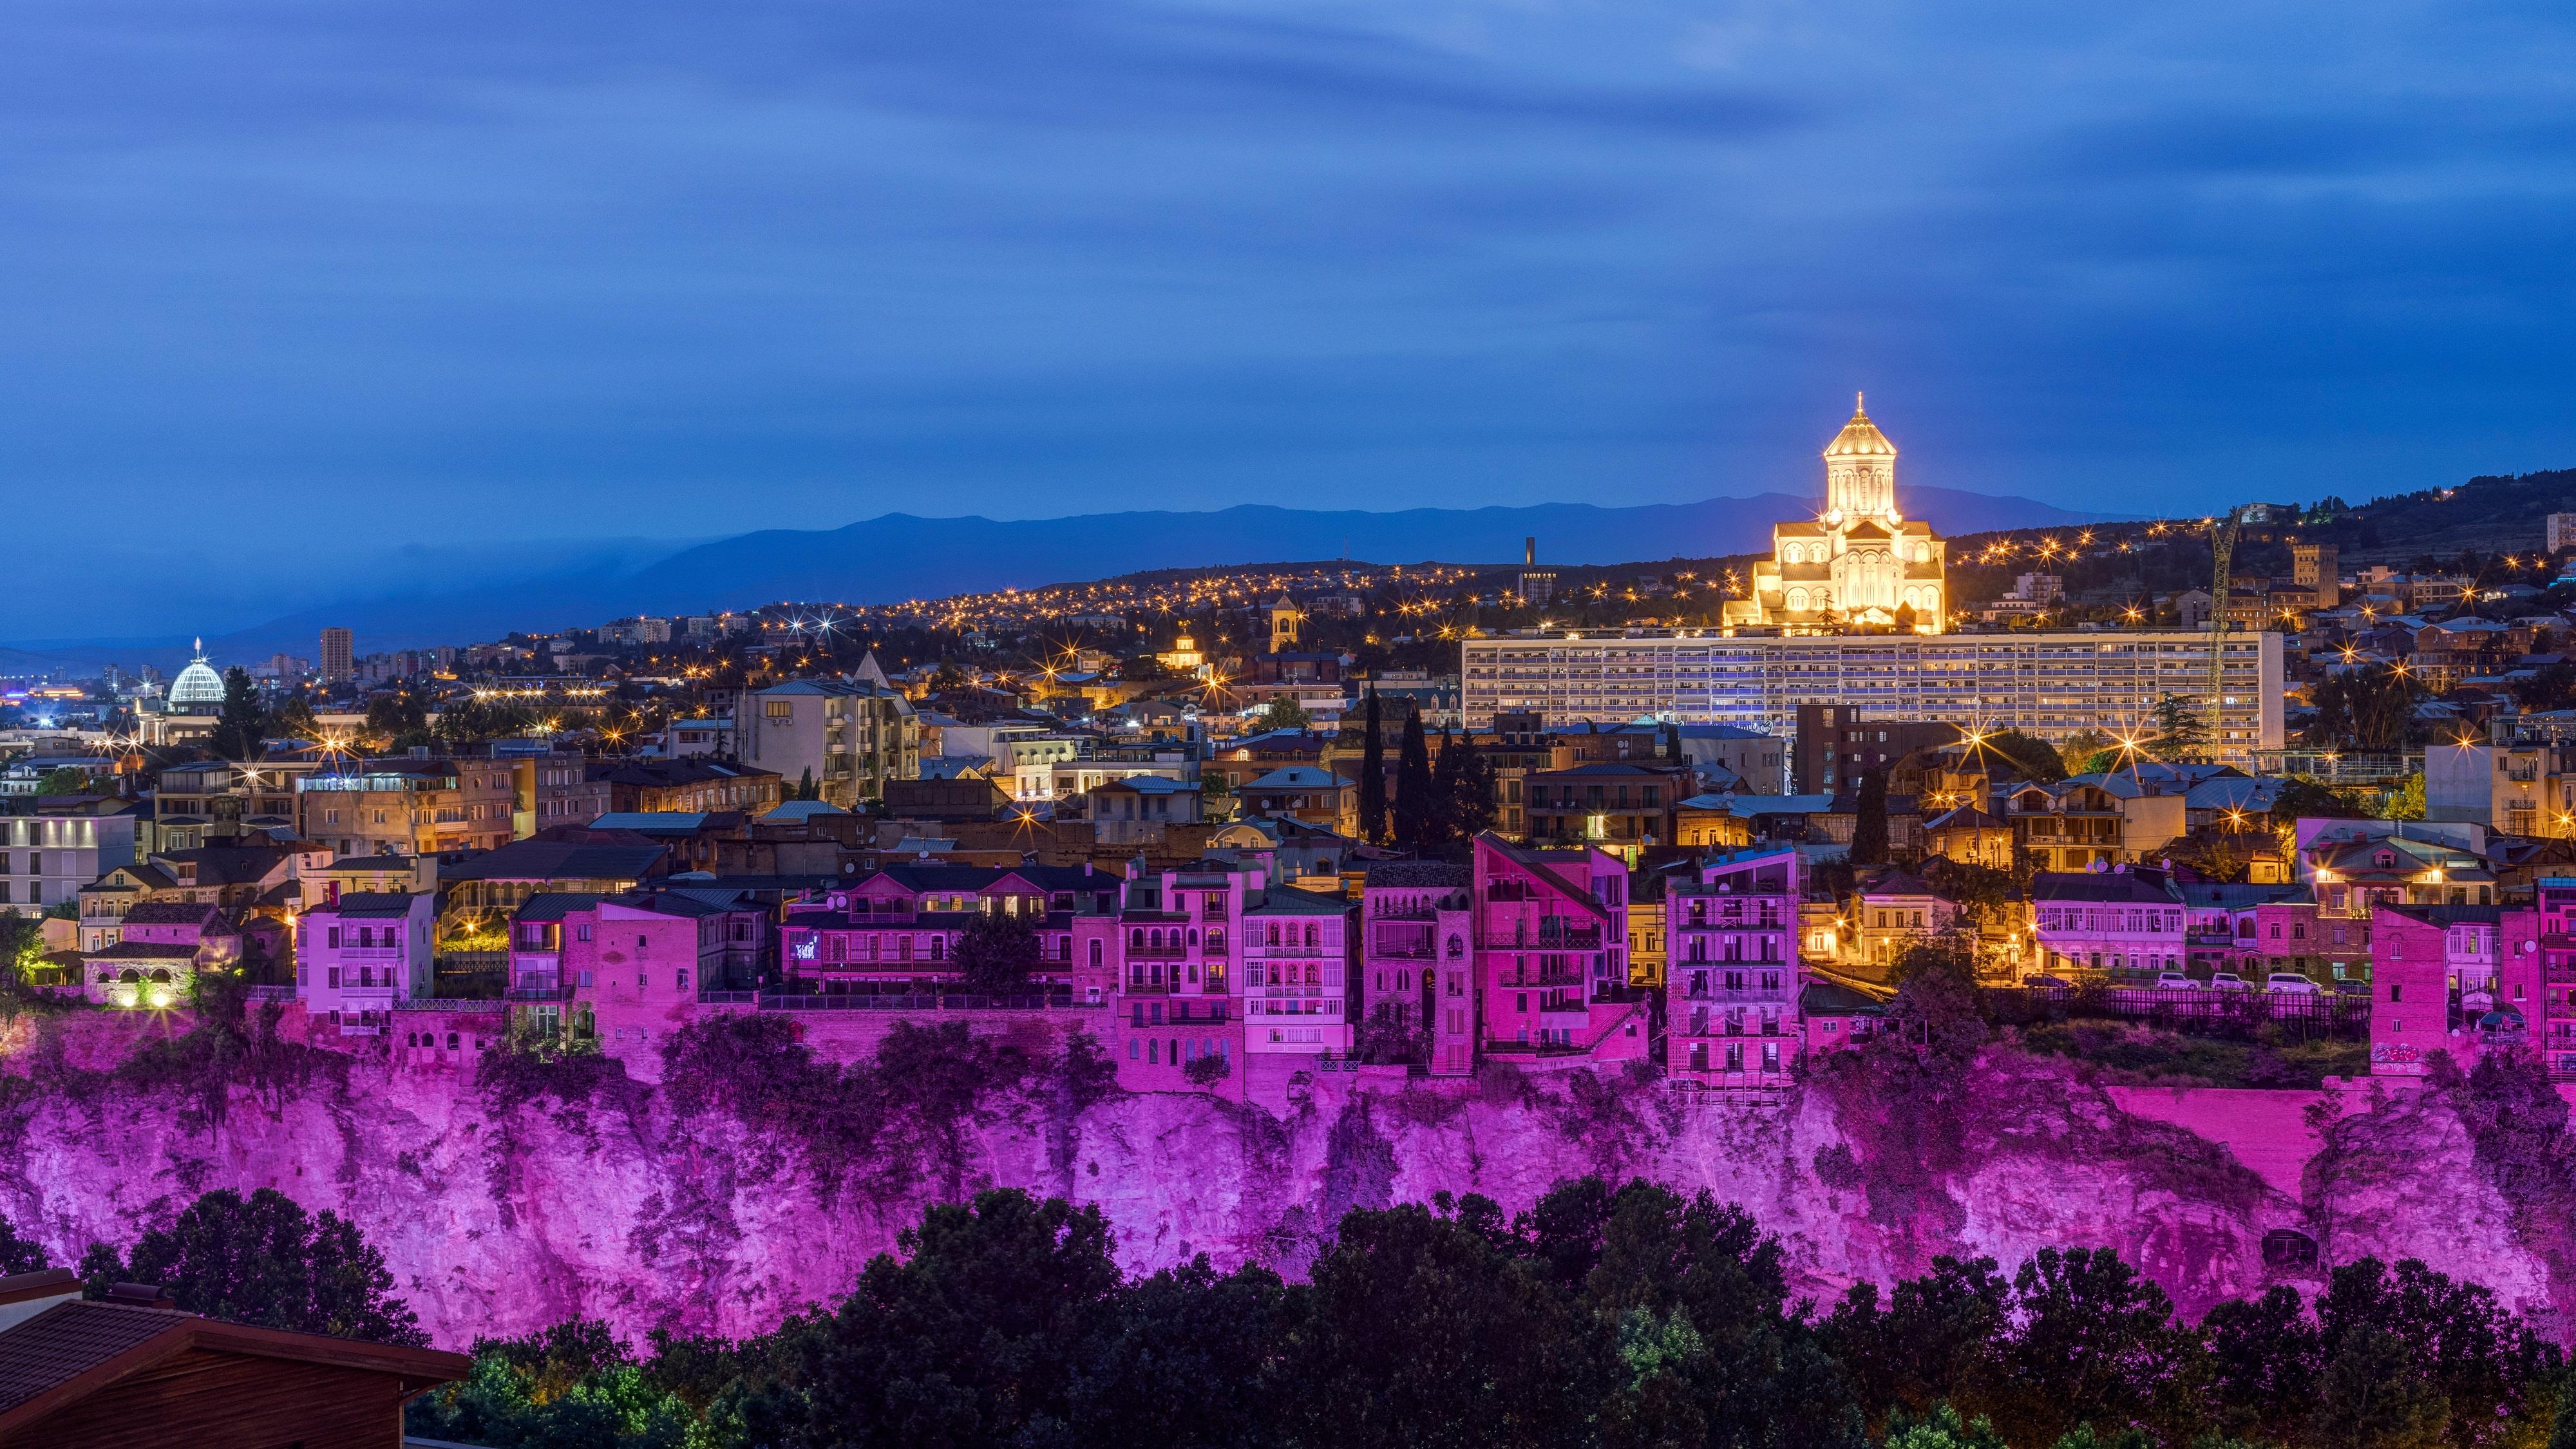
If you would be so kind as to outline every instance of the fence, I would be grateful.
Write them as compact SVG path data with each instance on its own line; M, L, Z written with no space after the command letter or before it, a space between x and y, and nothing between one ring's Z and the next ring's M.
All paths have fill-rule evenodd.
M2267 1023L2293 1039L2341 1038L2358 1039L2368 1036L2369 1000L2363 994L2329 991L2301 994L2209 989L2177 990L2107 986L2063 987L1983 987L1988 1004L1998 1019L2016 1024L2084 1016L2144 1022L2170 1030L2202 1035L2249 1036Z
M700 993L701 1003L752 1004L759 1010L814 1011L883 1011L887 1012L1100 1009L1105 1003L1076 1001L1068 995L1031 994L1023 995L823 993L761 991L754 993L740 992Z

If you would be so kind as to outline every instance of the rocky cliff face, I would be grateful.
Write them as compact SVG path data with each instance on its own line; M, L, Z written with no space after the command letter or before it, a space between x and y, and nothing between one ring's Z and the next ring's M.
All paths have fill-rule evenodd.
M2419 1256L2555 1323L2549 1270L2481 1169L2462 1121L2437 1095L2324 1103L2295 1194L2277 1161L2269 1184L2225 1147L2136 1111L2062 1062L1989 1050L1965 1078L1929 1095L1847 1072L1765 1101L1690 1103L1654 1082L1580 1071L1439 1084L1333 1074L1291 1084L1282 1113L1181 1095L1086 1097L1042 1070L951 1115L886 1121L863 1158L834 1157L789 1102L634 1083L613 1062L501 1091L457 1069L398 1065L383 1048L208 1065L88 1015L0 1027L0 1211L66 1263L93 1239L125 1244L205 1189L273 1187L353 1219L384 1250L404 1292L443 1346L594 1314L634 1336L657 1324L729 1334L760 1332L797 1305L835 1295L933 1199L999 1184L1098 1204L1115 1225L1124 1262L1143 1271L1206 1253L1222 1265L1257 1257L1296 1273L1343 1211L1475 1190L1517 1210L1569 1175L1644 1176L1741 1202L1782 1239L1807 1292L1918 1271L1935 1253L1990 1253L2009 1267L2042 1245L2110 1245L2143 1265L2189 1311L2317 1270L2266 1267L2263 1235L2290 1228L2323 1245L2325 1259Z

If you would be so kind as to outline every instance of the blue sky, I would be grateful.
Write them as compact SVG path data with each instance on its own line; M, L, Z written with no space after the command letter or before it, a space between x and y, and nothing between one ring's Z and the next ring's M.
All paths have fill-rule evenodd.
M2359 495L2576 462L2576 22L2565 4L1726 3L1291 3L411 4L25 0L0 21L0 465L11 495L92 508L206 569L284 562L336 527L352 559L389 540L469 547L573 535L699 537L757 526L832 526L887 510L1012 516L1269 500L1339 507L1667 499L1814 486L1814 454L1864 387L1917 481L2139 513L2259 496Z

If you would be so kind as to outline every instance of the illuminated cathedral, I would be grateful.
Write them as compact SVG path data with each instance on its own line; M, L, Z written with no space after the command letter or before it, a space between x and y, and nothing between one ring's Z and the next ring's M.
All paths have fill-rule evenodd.
M1753 565L1751 597L1725 602L1720 620L1725 627L1775 627L1791 633L1828 632L1855 625L1910 626L1915 633L1943 633L1946 612L1945 543L1926 523L1906 520L1896 506L1894 488L1896 448L1870 419L1856 397L1855 413L1824 451L1827 490L1826 507L1814 520L1776 524L1773 559Z

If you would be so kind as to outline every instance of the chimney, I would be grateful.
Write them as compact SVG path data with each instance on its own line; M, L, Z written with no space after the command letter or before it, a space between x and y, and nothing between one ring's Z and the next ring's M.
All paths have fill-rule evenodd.
M175 1309L175 1297L161 1285L129 1283L113 1284L104 1298L108 1303L147 1308Z
M71 1269L43 1269L0 1278L0 1334L61 1303L78 1300L82 1295L82 1282Z
M1525 541L1525 565L1535 565L1535 536L1526 536Z

